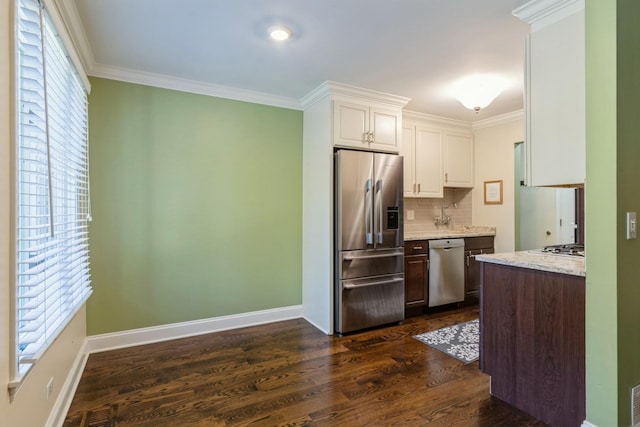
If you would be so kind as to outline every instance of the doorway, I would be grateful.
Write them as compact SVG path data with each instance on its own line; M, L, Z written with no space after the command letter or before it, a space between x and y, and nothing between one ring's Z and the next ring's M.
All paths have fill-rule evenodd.
M524 185L524 143L520 142L515 144L515 228L515 247L516 251L536 249L551 245L574 243L581 243L579 229L580 207L582 199L579 189L573 188L529 187Z

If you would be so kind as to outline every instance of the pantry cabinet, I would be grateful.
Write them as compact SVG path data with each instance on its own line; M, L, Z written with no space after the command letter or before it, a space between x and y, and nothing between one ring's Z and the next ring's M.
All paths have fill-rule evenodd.
M334 145L338 146L379 151L398 152L400 144L400 133L402 117L402 109L386 108L365 103L334 101Z
M444 196L443 189L442 144L442 131L418 125L410 125L403 126L403 142L400 154L404 157L404 197L440 198Z
M473 137L471 133L454 132L446 131L444 141L444 187L474 187L474 162Z
M584 1L543 0L530 2L514 11L514 15L531 25L532 32L528 37L525 50L525 181L528 186L582 185L586 176L585 95L585 24Z
M355 87L335 82L326 81L301 99L301 105L303 109L302 188L302 303L305 319L327 334L334 334L334 245L334 149L346 147L395 153L399 152L399 143L402 133L402 109L409 102L408 98ZM366 132L373 132L372 142L365 142L361 139Z

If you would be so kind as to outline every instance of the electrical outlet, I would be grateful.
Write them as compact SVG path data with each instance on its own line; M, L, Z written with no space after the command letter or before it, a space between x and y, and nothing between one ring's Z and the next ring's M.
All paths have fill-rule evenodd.
M46 394L47 400L49 400L53 392L53 385L54 381L53 377L51 377L46 386Z
M415 216L414 214L414 210L407 210L407 220L414 220Z

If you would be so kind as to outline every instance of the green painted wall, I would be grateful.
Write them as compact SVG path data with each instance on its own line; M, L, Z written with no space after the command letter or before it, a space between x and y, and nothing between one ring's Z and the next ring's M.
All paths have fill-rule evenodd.
M617 159L616 124L616 18L615 14L616 0L587 0L585 13L586 25L586 97L587 149L587 178L585 186L586 218L585 236L587 249L586 336L586 368L587 420L593 424L601 427L618 426L617 356L618 352L617 329L617 223L619 215L617 211L616 177Z
M636 186L640 181L637 100L640 96L640 29L637 25L637 19L640 14L640 3L635 0L586 0L587 46L587 184L586 188L587 218L587 420L598 426L631 426L630 388L640 383L640 316L638 308L640 289L638 282L640 275L640 240L626 240L626 211L640 212L640 197Z
M93 79L90 101L90 167L93 219L90 228L92 273L94 293L88 304L88 331L89 335L301 304L301 264L302 112L101 79Z
M630 395L632 386L640 384L640 288L640 240L626 240L626 213L631 211L640 213L640 193L637 188L640 181L640 144L638 128L638 115L637 102L640 97L640 28L637 23L640 16L640 2L636 0L617 0L617 7L617 175L618 263L618 329L618 391L619 425L626 426L631 425L631 412Z

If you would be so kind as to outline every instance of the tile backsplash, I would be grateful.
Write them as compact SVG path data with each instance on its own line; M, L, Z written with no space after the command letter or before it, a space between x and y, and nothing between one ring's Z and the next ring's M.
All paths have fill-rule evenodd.
M468 225L472 225L472 188L444 188L444 198L404 198L404 232L436 231L439 230L452 229L457 226ZM441 207L446 206L453 203L457 203L457 209L452 205L445 210L445 215L451 216L451 220L448 225L435 225L434 218L441 216ZM409 211L413 211L414 219L408 220Z

